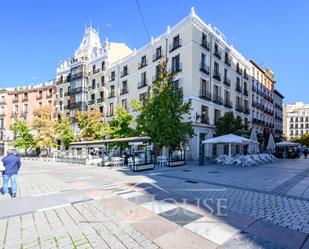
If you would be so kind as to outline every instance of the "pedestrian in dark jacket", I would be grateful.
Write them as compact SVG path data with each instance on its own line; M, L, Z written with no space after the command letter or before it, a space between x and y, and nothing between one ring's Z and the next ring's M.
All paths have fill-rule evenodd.
M12 197L16 197L17 187L16 180L17 182L17 175L21 165L20 158L17 156L13 154L11 150L8 150L7 152L7 156L6 156L2 159L3 165L5 169L3 173L3 181L2 194L4 194L8 193L8 182L10 179L12 189L11 194Z

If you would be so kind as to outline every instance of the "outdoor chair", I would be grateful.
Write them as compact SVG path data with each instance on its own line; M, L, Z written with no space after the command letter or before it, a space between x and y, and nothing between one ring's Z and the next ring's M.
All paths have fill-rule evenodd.
M163 156L157 156L157 164L163 166L167 165L168 163L167 157Z

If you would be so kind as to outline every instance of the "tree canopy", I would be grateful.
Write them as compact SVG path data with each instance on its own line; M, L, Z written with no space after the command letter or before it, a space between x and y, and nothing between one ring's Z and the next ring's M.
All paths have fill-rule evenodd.
M27 154L27 149L32 148L34 144L34 140L31 130L27 124L28 123L23 122L19 120L15 120L17 121L13 124L12 129L15 138L12 144L11 145L19 149L23 149L25 150L25 154Z
M188 137L194 134L191 122L184 122L184 115L189 114L191 110L191 101L183 102L183 92L182 88L175 87L174 82L174 73L167 70L167 60L162 60L159 65L157 77L153 84L152 89L148 89L148 91L142 107L140 113L137 118L137 129L140 134L145 134L151 137L154 143L161 145L159 146L175 147L186 141Z
M78 122L78 126L81 130L80 134L80 138L90 141L92 140L96 140L103 139L105 135L110 133L108 132L110 132L108 123L103 122L102 120L103 116L101 112L96 108L89 111L82 112L80 111L77 112L76 115Z
M56 122L52 119L52 108L50 107L43 107L33 112L36 117L33 122L32 126L35 131L36 131L34 139L35 139L35 147L40 149L46 152L47 156L49 153L51 148L54 148L58 146L55 142L55 126Z
M301 136L297 138L296 138L289 140L293 142L300 143L302 145L309 147L309 133L306 133Z
M75 140L75 136L69 119L66 115L62 115L58 123L56 123L55 127L56 137L62 142L66 149L69 145L69 144Z
M244 127L242 123L242 120L238 115L235 119L233 112L226 112L223 117L219 118L219 119L216 124L216 136L226 135L227 134L231 133L240 135L241 134Z

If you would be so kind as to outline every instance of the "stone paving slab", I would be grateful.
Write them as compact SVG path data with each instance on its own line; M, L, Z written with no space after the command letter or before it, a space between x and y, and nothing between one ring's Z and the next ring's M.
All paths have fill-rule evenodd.
M300 247L307 236L307 234L299 232L279 226L263 222L264 221L256 221L256 222L247 228L244 229L245 232L255 235L266 240L275 242L276 244L281 245L284 247L290 248L292 249L296 248L300 248Z

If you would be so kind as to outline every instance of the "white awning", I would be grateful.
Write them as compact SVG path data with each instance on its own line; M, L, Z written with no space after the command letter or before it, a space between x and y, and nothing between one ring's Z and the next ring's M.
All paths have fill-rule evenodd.
M202 143L207 144L244 144L258 144L258 142L253 140L249 139L239 136L232 134L227 134L229 135L225 135L217 137L212 138L202 141Z
M283 141L283 142L276 143L276 146L279 147L298 147L300 144L292 142L287 141Z

